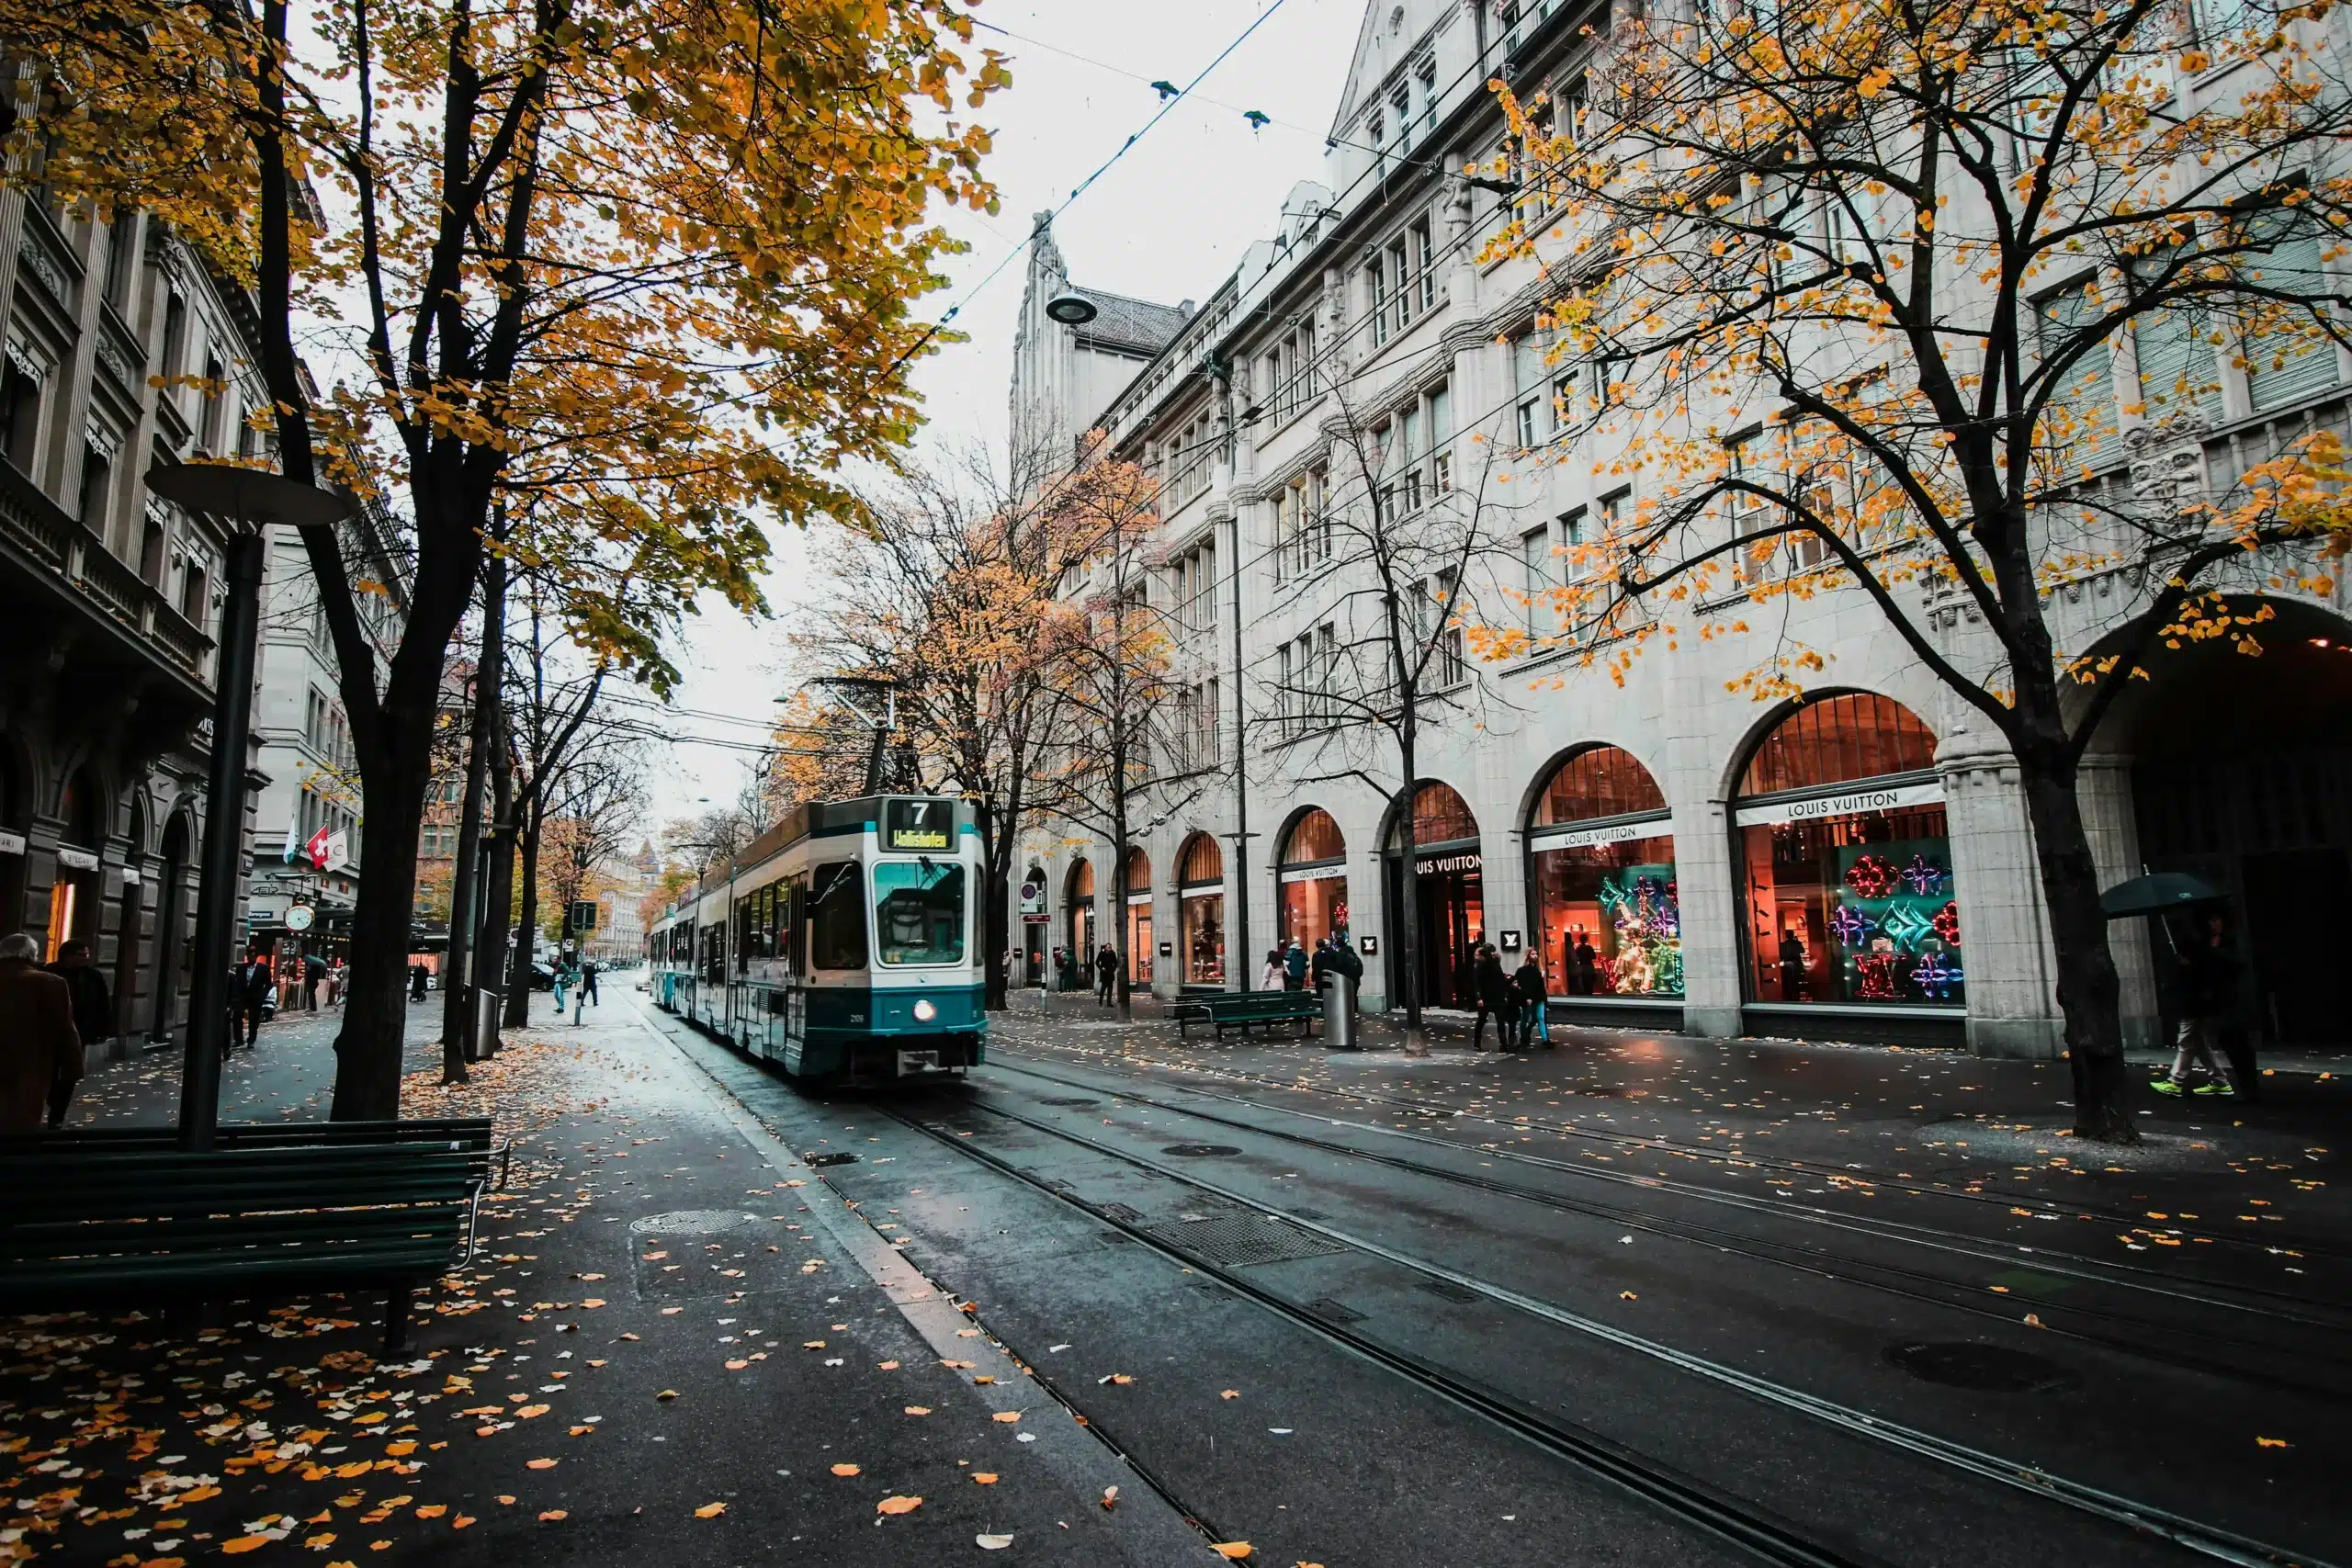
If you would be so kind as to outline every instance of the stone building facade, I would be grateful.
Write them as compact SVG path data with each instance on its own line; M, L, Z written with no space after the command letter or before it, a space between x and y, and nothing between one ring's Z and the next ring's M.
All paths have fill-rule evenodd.
M1400 512L1495 489L1496 465L1562 440L1536 320L1544 294L1533 262L1479 260L1509 199L1458 177L1500 148L1506 129L1487 80L1574 104L1609 30L1606 6L1451 0L1378 0L1367 9L1321 177L1295 186L1270 236L1107 398L1047 374L1082 333L1042 309L1071 288L1057 246L1035 246L1016 354L1014 410L1067 438L1094 426L1162 483L1150 563L1193 716L1147 807L1125 909L1112 909L1107 850L1058 822L1033 831L1023 859L1043 878L1053 944L1083 950L1125 931L1138 977L1160 993L1254 985L1267 947L1344 924L1367 952L1366 1009L1395 1001L1402 863L1392 848L1402 803L1415 801L1423 995L1453 1001L1472 942L1538 953L1567 1017L1702 1033L1917 1041L2031 1057L2061 1049L2047 930L2015 766L2000 739L1943 689L1859 593L1785 602L1789 635L1827 660L1803 705L1760 705L1726 688L1758 656L1737 633L1648 649L1617 680L1540 650L1491 664L1464 654L1432 707L1415 781L1363 737L1340 734L1302 704L1368 584L1317 520L1342 503L1372 430ZM2102 726L2082 788L2105 883L2154 868L2191 871L2233 897L2262 1034L2276 1043L2343 1044L2352 1028L2352 990L2335 956L2352 943L2352 629L2341 584L2321 596L2274 589L2262 660L2193 648L2165 659ZM2113 444L2094 483L2147 500L2181 486L2219 488L2322 422L2343 431L2352 359L2337 352L2256 385L2222 356L2220 396L2195 423ZM1519 466L1472 584L1493 615L1556 581L1585 530L1639 502L1642 478L1583 454ZM2092 649L2136 612L2139 581L2121 570L2065 590L2055 613L2066 646ZM2132 1035L2155 1039L2167 1005L2144 931L2117 927ZM1977 634L1955 606L1920 606L1953 647Z

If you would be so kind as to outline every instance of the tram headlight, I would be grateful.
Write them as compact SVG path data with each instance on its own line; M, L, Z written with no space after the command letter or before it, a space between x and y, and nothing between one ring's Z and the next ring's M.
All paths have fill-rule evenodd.
M919 998L913 1004L911 1010L913 1018L919 1022L929 1022L936 1018L938 1010L933 1002L926 998Z

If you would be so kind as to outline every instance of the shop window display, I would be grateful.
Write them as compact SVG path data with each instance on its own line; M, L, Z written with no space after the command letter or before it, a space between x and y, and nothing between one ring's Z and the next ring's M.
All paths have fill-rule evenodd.
M1746 783L1773 786L1779 797L1736 807L1747 912L1749 997L1763 1003L1964 1006L1963 920L1940 784L1928 770L1934 739L1910 713L1884 699L1857 694L1800 709L1810 732L1792 746L1769 737ZM1842 769L1873 764L1902 770L1859 778Z
M1317 807L1304 814L1286 835L1278 863L1280 942L1284 945L1295 941L1310 953L1322 939L1350 927L1344 839L1331 816Z
M1150 885L1152 868L1148 854L1139 848L1129 851L1125 876L1126 945L1130 985L1148 985L1153 980L1153 923Z
M1195 833L1186 842L1179 863L1179 890L1182 921L1183 985L1222 987L1226 979L1226 939L1223 911L1221 849L1206 833Z
M1679 998L1684 994L1681 934L1674 848L1663 797L1646 769L1625 750L1604 745L1580 752L1561 766L1538 796L1528 831L1531 890L1537 917L1539 954L1553 995Z

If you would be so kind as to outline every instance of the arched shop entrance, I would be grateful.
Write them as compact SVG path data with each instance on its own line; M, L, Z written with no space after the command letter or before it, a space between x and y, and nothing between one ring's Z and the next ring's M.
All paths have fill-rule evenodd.
M1787 715L1757 746L1740 782L1733 811L1742 883L1746 992L1750 1013L1860 1012L1958 1022L1964 1015L1962 905L1954 879L1941 784L1932 766L1935 738L1909 709L1874 694L1844 694L1808 700Z
M1223 905L1223 874L1221 848L1206 832L1195 832L1185 840L1179 856L1178 886L1181 919L1182 984L1187 987L1223 988L1227 978L1227 941Z
M1474 949L1483 937L1483 852L1476 818L1458 793L1441 782L1420 784L1412 798L1419 924L1413 947L1417 958L1421 1000L1430 1007L1467 1008L1476 1006ZM1389 930L1399 931L1402 918L1401 815L1389 830L1384 855ZM1402 944L1392 942L1388 956L1389 997L1400 1001L1403 993Z
M1295 818L1283 837L1277 856L1278 944L1285 948L1294 941L1310 953L1322 939L1349 928L1345 840L1334 818L1323 808L1310 807Z
M1151 863L1148 854L1139 847L1130 849L1125 867L1124 916L1130 983L1134 986L1148 986L1153 979L1153 896L1151 888Z
M2352 1043L2352 977L2344 958L2352 949L2352 649L2341 620L2283 602L2258 632L2262 657L2245 658L2221 638L2159 655L2103 727L2098 744L2132 755L2132 781L2140 856L2149 871L2185 871L2229 896L2230 935L2241 958L2240 1011L2267 1045L2340 1048ZM2165 938L2151 932L2164 1027L2177 1024Z
M1098 946L1095 878L1091 863L1082 857L1074 863L1068 875L1065 907L1067 925L1066 942L1072 957L1073 975L1067 988L1083 989L1091 986L1091 964Z
M1528 878L1537 951L1552 995L1576 1002L1679 1003L1684 992L1680 918L1673 840L1668 806L1651 773L1623 749L1601 744L1576 752L1558 765L1535 796L1527 828Z

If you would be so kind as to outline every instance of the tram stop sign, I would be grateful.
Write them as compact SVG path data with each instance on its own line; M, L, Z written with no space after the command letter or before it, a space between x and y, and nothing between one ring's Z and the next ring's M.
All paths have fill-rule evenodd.
M584 899L572 901L571 925L575 931L594 931L597 927L598 906L596 901Z

